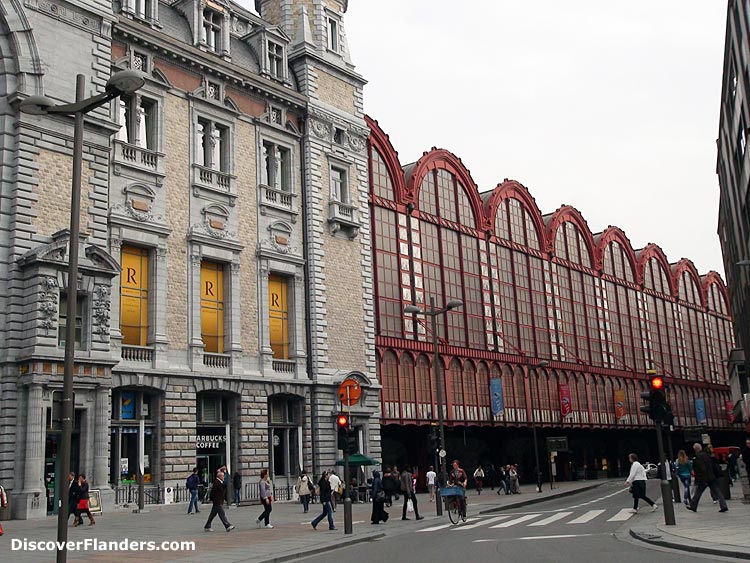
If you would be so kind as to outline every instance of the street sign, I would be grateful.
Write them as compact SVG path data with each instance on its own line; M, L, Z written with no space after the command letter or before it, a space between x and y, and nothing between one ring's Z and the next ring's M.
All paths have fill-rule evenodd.
M352 379L345 379L340 385L338 389L338 395L341 403L347 406L351 406L358 403L362 394L362 389L359 383Z
M447 454L446 450L442 449L441 449L438 454L440 458L445 458Z
M546 439L547 449L549 451L568 451L568 440L566 436L561 437L549 437Z

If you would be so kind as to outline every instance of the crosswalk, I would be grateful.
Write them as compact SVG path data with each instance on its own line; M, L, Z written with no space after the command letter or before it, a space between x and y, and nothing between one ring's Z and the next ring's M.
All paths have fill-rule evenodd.
M581 512L571 510L552 512L543 512L523 514L511 514L496 516L467 518L467 522L455 526L450 523L439 524L418 530L418 533L425 533L441 531L464 531L478 528L505 529L517 526L521 527L542 528L556 523L574 526L599 521L619 523L626 521L634 515L630 509L595 509Z

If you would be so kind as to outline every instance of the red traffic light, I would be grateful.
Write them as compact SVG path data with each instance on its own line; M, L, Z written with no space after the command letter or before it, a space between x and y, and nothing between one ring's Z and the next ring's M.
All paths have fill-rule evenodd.
M340 428L344 428L348 427L349 423L349 419L347 415L341 415L337 416L337 426Z
M663 389L664 383L663 378L659 376L655 376L651 378L650 383L651 389L659 390Z

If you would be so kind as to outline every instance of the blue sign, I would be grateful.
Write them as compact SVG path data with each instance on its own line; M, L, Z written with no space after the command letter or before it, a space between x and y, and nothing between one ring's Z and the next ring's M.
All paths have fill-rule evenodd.
M492 412L493 416L503 413L504 409L503 391L501 378L492 378L490 381L490 388L492 408Z
M134 391L121 391L121 420L130 420L135 419L135 412L136 396Z
M697 422L699 425L703 425L707 424L707 420L705 402L704 398L697 398L695 401L695 405Z

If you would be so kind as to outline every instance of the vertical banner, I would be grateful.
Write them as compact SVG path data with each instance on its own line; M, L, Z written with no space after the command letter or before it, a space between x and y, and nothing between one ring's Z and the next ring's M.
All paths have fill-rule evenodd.
M502 382L502 378L492 378L490 381L490 387L492 410L493 417L504 412L504 406Z
M707 418L706 413L705 402L704 398L695 398L695 405L697 424L699 425L703 425L707 424Z
M726 410L727 420L730 424L734 422L734 406L732 401L728 399L725 403Z
M136 398L135 391L121 391L121 409L120 418L124 420L134 420L136 414L135 410Z
M621 422L625 420L627 416L626 400L625 393L625 389L618 389L614 391L615 410L616 418L617 422Z
M572 417L573 410L569 385L567 384L559 384L558 387L560 403L560 409L563 421Z

